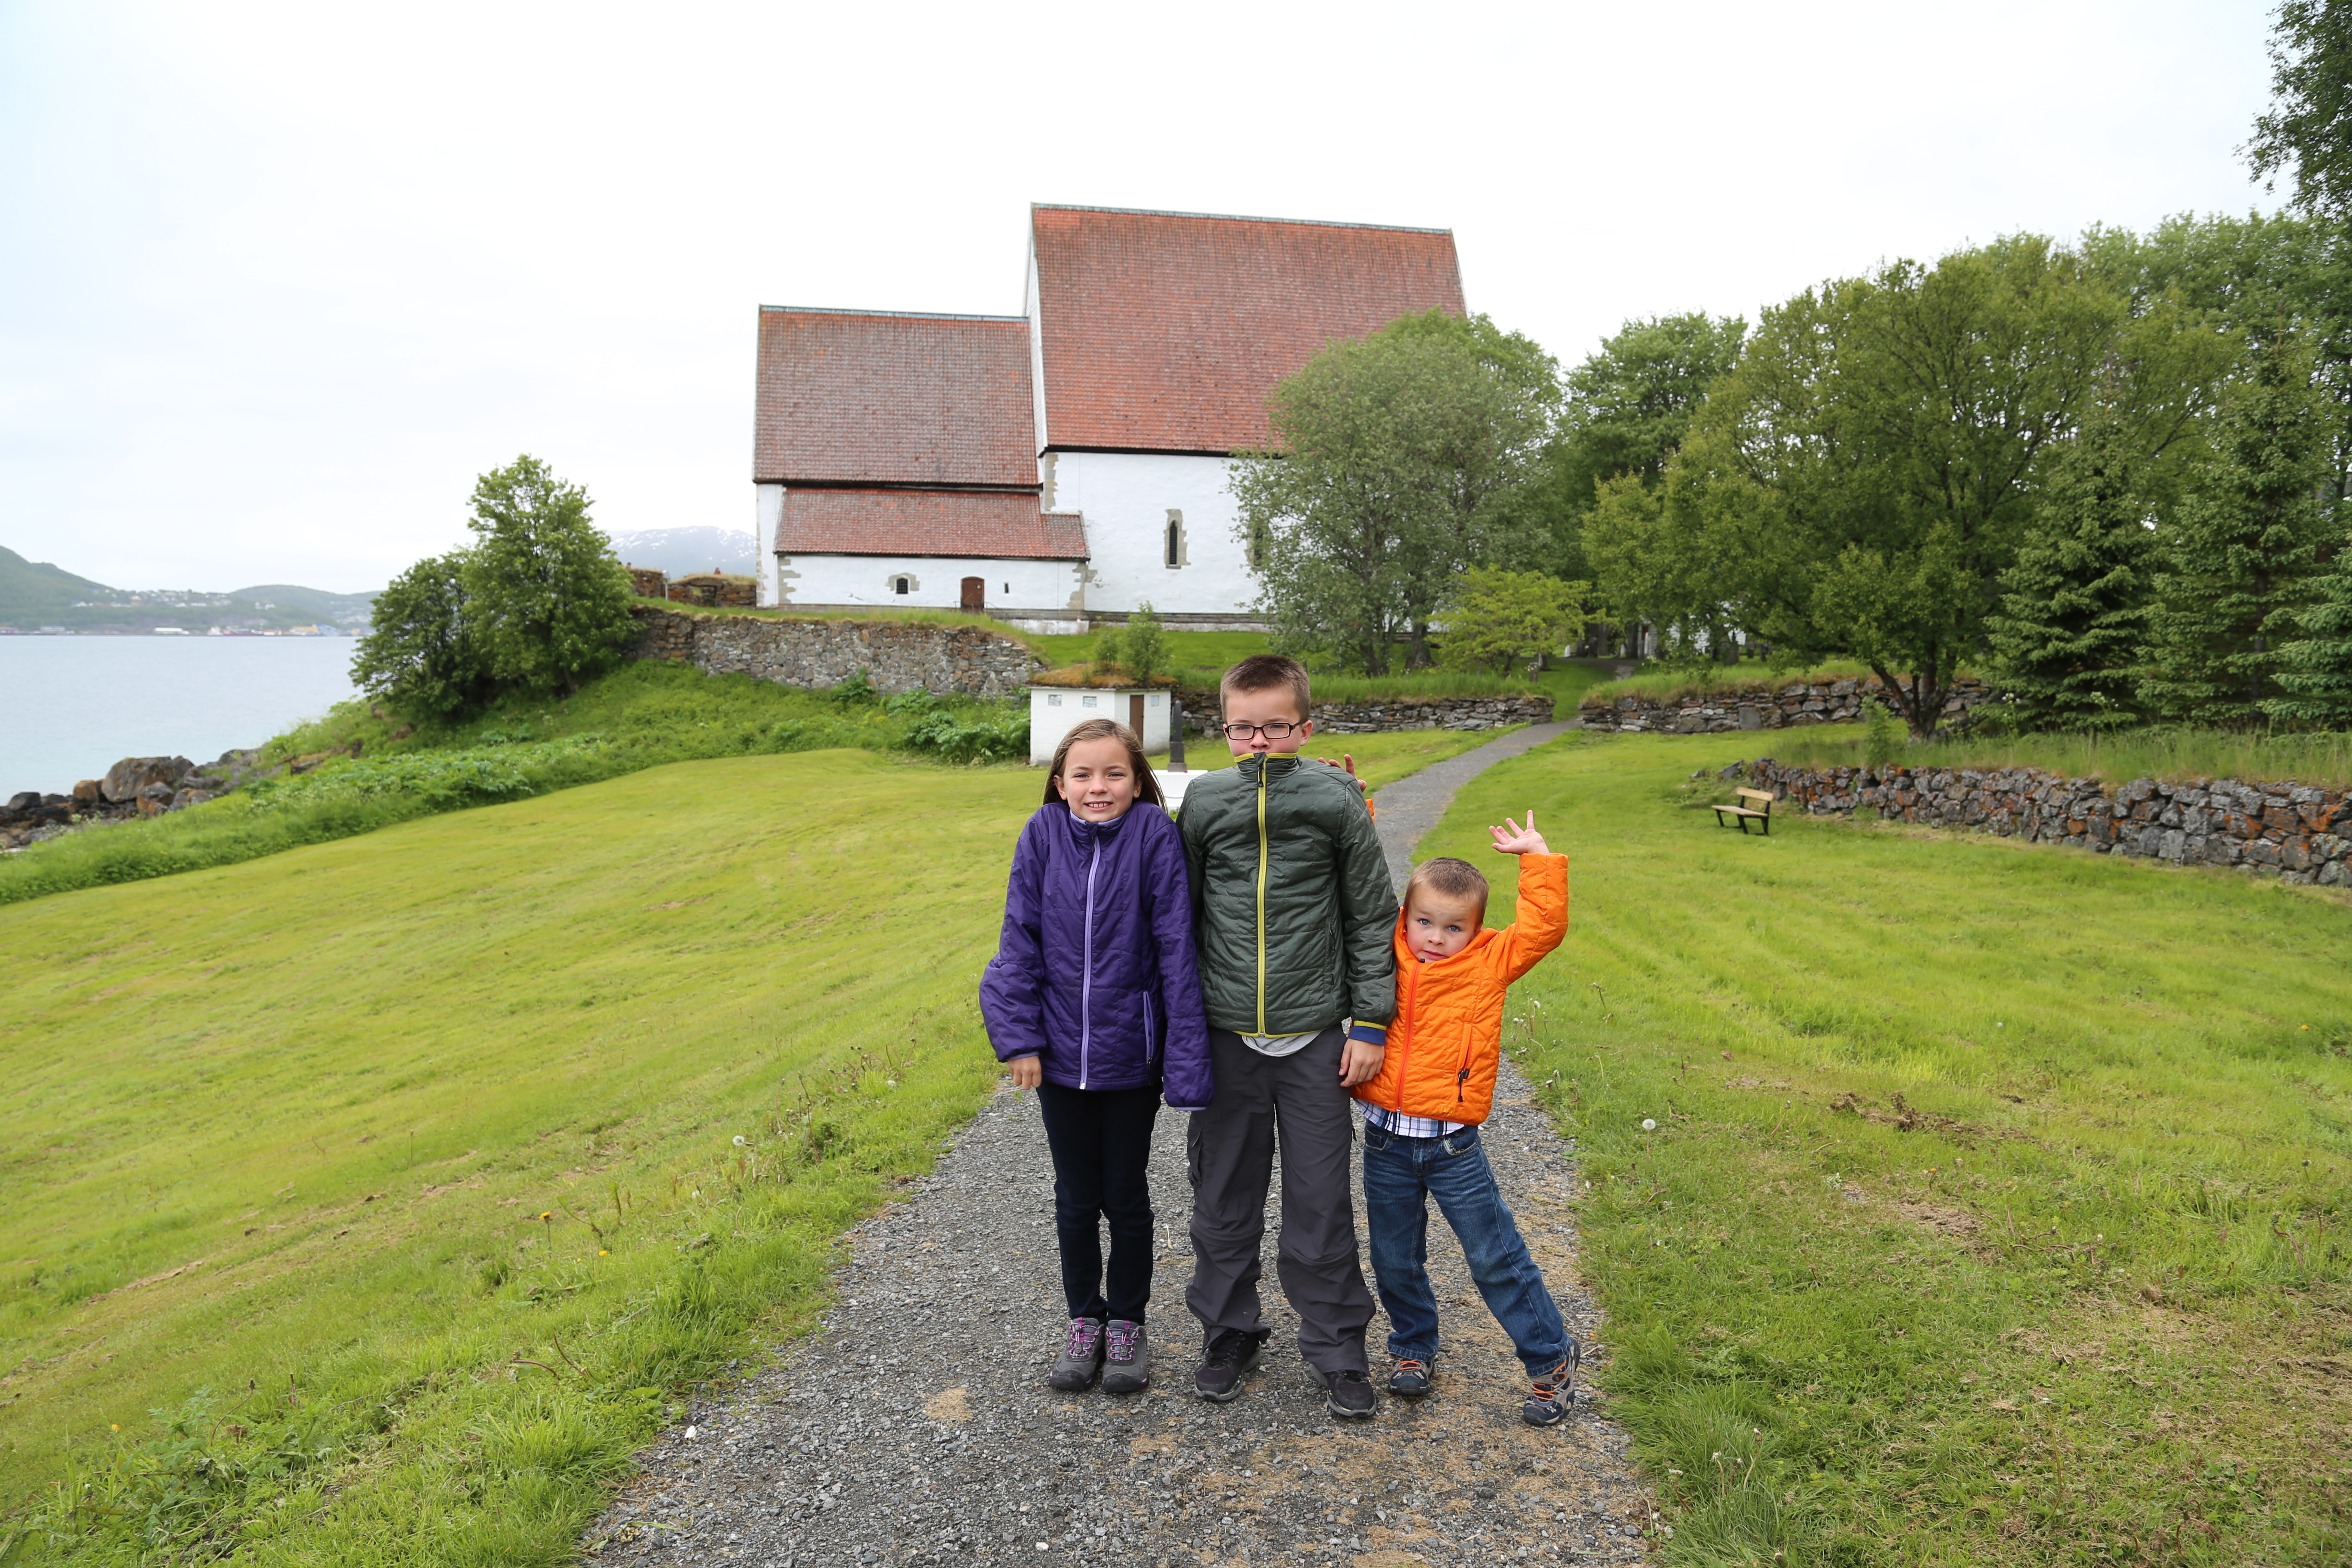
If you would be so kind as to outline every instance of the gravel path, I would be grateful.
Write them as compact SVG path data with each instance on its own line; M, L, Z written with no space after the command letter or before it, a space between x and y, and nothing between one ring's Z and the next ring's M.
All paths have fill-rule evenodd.
M1450 1232L1433 1225L1431 1268L1447 1315L1436 1392L1415 1405L1387 1399L1370 1423L1336 1424L1295 1350L1295 1323L1269 1265L1263 1289L1275 1338L1240 1399L1220 1407L1188 1395L1200 1336L1181 1304L1190 1260L1181 1114L1162 1112L1154 1141L1152 1179L1159 1203L1153 1388L1135 1397L1055 1394L1043 1382L1063 1331L1046 1148L1033 1096L995 1096L929 1178L852 1233L837 1304L809 1341L780 1347L776 1363L695 1406L582 1542L601 1560L815 1565L1066 1562L1177 1568L1306 1563L1393 1568L1528 1562L1640 1563L1650 1500L1628 1466L1624 1434L1583 1399L1562 1426L1537 1431L1517 1419L1525 1374L1470 1284ZM1487 1136L1488 1153L1570 1327L1600 1361L1598 1312L1576 1274L1572 1152L1532 1103L1527 1080L1507 1061ZM1450 763L1525 751L1518 734ZM1405 827L1389 802L1402 783L1381 794L1383 828ZM1371 1330L1376 1371L1386 1322L1376 1315Z

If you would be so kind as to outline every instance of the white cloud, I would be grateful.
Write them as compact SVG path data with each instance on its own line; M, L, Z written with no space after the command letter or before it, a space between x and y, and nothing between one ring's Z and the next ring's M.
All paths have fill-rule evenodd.
M1694 308L1742 314L1821 278L2023 228L2069 234L2095 220L2139 227L2178 210L2243 210L2259 197L2232 153L2265 95L2264 5L1991 1L1967 8L1861 5L1014 7L486 5L66 5L0 7L0 543L111 583L215 587L264 579L359 589L459 539L472 476L528 449L589 487L606 527L746 526L754 310L760 302L1017 311L1026 205L1040 200L1417 224L1455 230L1471 302L1573 362L1627 317Z

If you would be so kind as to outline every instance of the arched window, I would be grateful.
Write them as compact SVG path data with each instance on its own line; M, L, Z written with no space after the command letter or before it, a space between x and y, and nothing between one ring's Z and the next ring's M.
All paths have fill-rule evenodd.
M904 576L900 576L894 579L893 586L895 594L901 595L908 595L910 584L909 579Z
M1163 558L1165 566L1171 569L1179 568L1187 563L1181 511L1176 509L1168 509L1164 538Z

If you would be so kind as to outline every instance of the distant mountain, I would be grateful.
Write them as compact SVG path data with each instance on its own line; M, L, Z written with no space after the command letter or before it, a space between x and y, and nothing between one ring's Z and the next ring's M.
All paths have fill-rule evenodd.
M353 626L365 626L371 619L373 604L380 590L347 595L291 584L268 584L234 589L229 597L295 611L319 621Z
M49 563L29 562L6 547L0 547L0 616L42 608L67 609L79 602L116 597L114 589L71 574Z
M672 577L718 569L727 573L748 574L753 573L755 540L751 532L707 526L620 531L610 535L615 552L625 563L656 569Z
M56 628L78 633L151 633L159 626L200 633L216 626L224 629L281 630L304 626L321 626L358 634L367 628L374 593L341 595L290 584L260 585L223 593L194 590L122 590L83 578L48 563L34 563L0 546L0 626L20 632Z

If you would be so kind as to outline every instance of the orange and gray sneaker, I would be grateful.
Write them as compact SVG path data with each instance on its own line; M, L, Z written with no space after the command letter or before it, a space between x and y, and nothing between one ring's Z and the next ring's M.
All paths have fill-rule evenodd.
M1430 1392L1432 1385L1430 1363L1422 1360L1400 1357L1397 1361L1387 1384L1388 1390L1392 1395L1411 1399L1422 1397Z
M1522 1406L1522 1419L1531 1426L1548 1426L1562 1421L1573 1401L1572 1381L1580 1361L1580 1347L1571 1338L1565 1355L1556 1366L1533 1379L1530 1393Z

